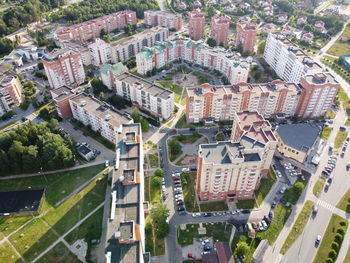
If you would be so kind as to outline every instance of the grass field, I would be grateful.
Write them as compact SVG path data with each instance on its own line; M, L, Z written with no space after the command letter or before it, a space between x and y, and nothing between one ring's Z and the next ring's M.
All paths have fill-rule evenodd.
M344 263L350 263L350 246L347 251L346 258L345 256Z
M331 249L331 243L334 241L337 229L340 227L344 228L345 232L346 232L348 226L348 222L346 220L339 216L335 214L333 214L329 222L328 226L324 235L323 235L321 243L319 247L315 258L313 262L314 263L321 263L326 262L326 258L328 257L328 254ZM344 222L346 226L341 226L339 222ZM341 243L339 247L340 249L341 245Z
M334 148L337 149L341 148L346 138L347 138L348 132L346 131L339 130L336 136L334 143Z
M165 89L170 90L174 92L174 100L175 102L180 104L184 104L184 99L181 97L183 92L183 87L180 86L173 83L171 82L173 81L162 81L155 83L158 85L165 88Z
M343 196L339 202L338 202L337 206L338 208L347 212L350 213L350 188Z
M338 56L348 54L350 54L350 46L348 41L343 41L340 39L345 38L349 39L350 37L350 25L348 24L345 29L343 33L339 38L327 51L327 53L333 55Z
M310 217L314 203L309 200L304 204L303 208L299 214L285 241L285 242L282 247L280 253L284 255L287 251L294 243L301 234L303 231L307 222L310 218Z
M61 242L56 245L56 246L37 261L39 263L46 263L50 262L61 263L68 263L66 262L73 263L81 263L81 262L77 257L77 256L70 252L68 248Z
M194 132L190 135L181 135L173 136L172 138L183 144L191 144L195 142L202 137L202 135L196 132Z
M147 202L148 200L150 204L155 204L160 202L161 200L161 189L160 187L156 188L153 186L151 182L152 176L148 176L146 177L145 178L145 199Z
M319 197L321 194L325 183L325 179L321 177L317 181L314 185L313 190L313 194L317 197Z
M149 161L150 163L150 167L153 168L158 168L159 166L159 160L158 153L154 153L152 154L148 154Z
M324 126L321 133L321 138L325 140L327 140L329 137L331 133L333 128L332 127L328 127Z
M267 178L263 178L261 181L261 185L260 186L255 192L256 202L259 207L269 192L276 180L276 176L273 170L270 167Z
M4 242L0 247L0 262L9 263L16 263L23 262L20 257L16 254L14 250L8 242Z
M274 217L269 227L266 231L258 232L256 236L262 240L266 238L271 246L276 240L280 232L283 228L285 223L288 219L289 216L291 212L291 209L284 206L280 204L278 204L275 209L274 212Z

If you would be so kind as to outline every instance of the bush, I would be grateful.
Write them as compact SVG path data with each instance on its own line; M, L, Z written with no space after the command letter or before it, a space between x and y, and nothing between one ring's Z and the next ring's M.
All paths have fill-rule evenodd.
M330 258L332 259L335 260L337 256L337 252L333 249L331 250L330 251L328 255L329 257Z
M331 246L333 250L334 249L335 251L339 251L339 244L336 242L332 242Z
M337 231L337 233L341 234L342 236L346 233L345 232L344 228L338 228Z
M343 239L343 235L342 235L339 233L338 232L335 236L335 238L334 238L337 243L341 243Z
M342 226L346 226L346 222L344 221L340 221L339 225L340 224Z
M333 263L334 262L332 258L327 258L326 261L326 263Z

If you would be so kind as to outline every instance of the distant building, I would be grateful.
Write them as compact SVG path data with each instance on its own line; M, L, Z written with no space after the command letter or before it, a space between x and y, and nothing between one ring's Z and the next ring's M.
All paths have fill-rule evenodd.
M13 107L18 106L22 103L24 99L22 85L20 81L16 72L6 66L0 66L0 116L7 112Z
M88 45L88 49L89 49L91 55L92 61L91 61L94 66L99 66L103 64L109 63L111 59L111 55L110 44L107 43L103 40L99 38L96 38L92 43Z
M153 26L161 26L166 27L169 29L174 29L177 31L181 29L182 27L182 16L178 14L174 14L169 12L157 10L147 10L145 11L144 12L144 20L145 24Z
M65 48L62 49L56 49L50 53L46 54L42 59L46 75L50 84L51 88L58 88L64 86L77 86L85 81L85 74L82 61L80 54Z
M237 23L236 26L236 46L242 46L243 53L244 52L253 52L254 50L255 42L256 40L257 26L256 24L244 23L246 24Z
M272 16L274 12L274 9L272 5L271 4L266 6L263 8L264 13L267 15ZM283 19L282 17L281 19Z
M287 22L288 18L288 15L284 13L280 14L277 16L278 20L278 22L283 23Z
M187 7L187 5L182 1L178 1L178 7L181 9L186 9Z
M188 29L189 31L190 38L196 41L201 39L204 35L205 23L205 14L199 11L195 10L193 11L188 13L189 21Z
M95 155L93 151L94 150L91 150L88 146L83 144L84 145L81 145L77 147L77 151L85 160L89 161L93 159L94 159Z
M202 6L201 2L199 0L195 0L193 3L195 8L201 8Z
M346 67L350 68L350 55L341 55L343 56L340 56L344 58L344 62L343 62Z
M104 29L108 33L116 29L122 29L127 24L137 24L136 12L128 10L124 10L126 11L121 11L104 16L93 19L82 23L73 25L62 29L57 30L55 33L56 38L60 41L69 40L75 40L83 42L100 37L101 30Z
M120 75L128 70L129 69L120 62L118 63L113 65L109 64L105 64L101 66L99 70L100 76L101 79L104 85L108 87L107 88L111 90L116 88L116 77Z
M51 95L58 114L62 119L67 119L72 117L72 114L70 106L69 101L72 98L77 95L71 90L73 89L64 86L51 90Z
M325 23L323 21L319 20L320 21L316 21L314 27L315 25L315 30L320 32L323 33L327 33L327 30L325 28Z
M314 124L306 123L300 123L298 124L292 124L282 125L277 128L278 150L281 154L285 156L293 159L303 164L307 159L307 158L318 143L319 141L320 128Z
M212 17L211 22L211 37L216 40L216 44L218 45L222 44L226 46L228 41L229 28L231 19L229 16L220 16L216 15Z
M302 15L300 16L298 16L297 21L298 26L299 25L307 22L307 17Z
M307 32L309 33L304 33L301 38L301 40L306 42L309 43L313 40L314 36L311 32Z
M276 27L276 25L272 23L270 23L265 25L264 25L262 29L262 31L266 34L271 33L269 32L273 32Z

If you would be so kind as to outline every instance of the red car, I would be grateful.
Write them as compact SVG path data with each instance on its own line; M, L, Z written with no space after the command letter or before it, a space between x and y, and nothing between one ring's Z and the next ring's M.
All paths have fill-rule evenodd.
M160 158L160 162L163 162L163 158L161 156Z
M175 129L173 129L172 132L176 133L178 131Z
M187 257L191 259L196 259L196 258L195 255L194 257L192 253L188 253Z

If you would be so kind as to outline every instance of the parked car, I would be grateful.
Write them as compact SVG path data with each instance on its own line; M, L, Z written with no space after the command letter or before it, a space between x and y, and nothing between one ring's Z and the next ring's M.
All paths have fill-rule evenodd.
M272 220L274 216L273 212L271 210L268 215L269 219Z
M186 215L187 213L184 209L183 211L179 211L178 214L181 215Z
M320 243L321 240L321 236L319 235L317 235L315 243L315 246L318 247Z
M176 204L178 206L180 206L184 204L183 201L177 201Z
M284 194L285 190L286 192L286 187L284 186L280 189L279 193L280 191L280 194Z
M182 211L186 209L182 206L180 206L176 209L179 211Z
M316 215L318 211L318 207L315 205L314 204L312 212L315 216Z
M209 251L213 248L210 246L204 246L203 249L205 251Z
M263 230L266 230L268 227L267 223L263 220L261 221L263 228Z
M329 189L330 185L331 184L327 182L325 185L324 190L326 193Z
M272 209L276 207L276 202L274 200L271 204L271 207Z

